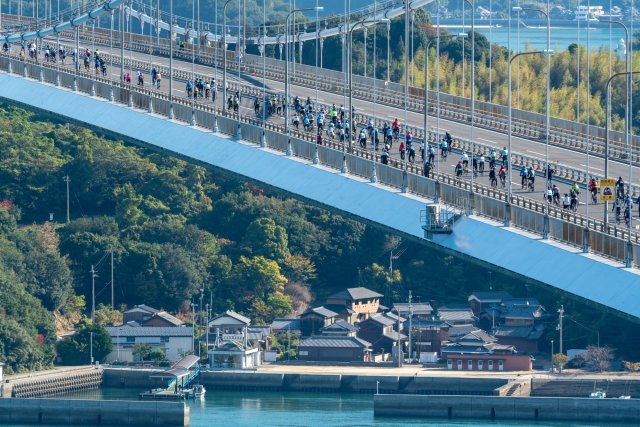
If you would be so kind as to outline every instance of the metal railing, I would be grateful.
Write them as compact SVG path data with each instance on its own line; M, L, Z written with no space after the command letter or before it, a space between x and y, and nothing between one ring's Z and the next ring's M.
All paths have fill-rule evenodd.
M421 167L411 164L406 165L394 159L389 165L375 163L379 183L394 188L401 188L405 182L408 191L427 198L434 198L437 191L442 202L462 210L471 205L474 213L503 223L507 215L512 226L538 234L546 227L549 238L577 247L586 247L593 252L617 261L632 260L636 265L640 257L639 236L627 229L552 207L547 210L546 204L515 195L509 205L504 191L459 179L451 175L441 173L429 178L420 175ZM216 121L221 132L234 135L239 123L244 140L258 144L264 131L270 149L286 152L290 141L295 156L310 160L317 150L320 163L336 170L341 170L343 157L342 144L331 140L325 145L318 145L304 132L292 130L290 138L283 134L283 126L271 122L263 123L258 118L224 111L212 105L196 103L195 108L197 124L202 127L212 129ZM161 92L113 81L82 72L77 77L65 67L55 64L36 64L30 60L23 61L3 55L0 59L0 70L7 71L11 68L12 72L19 76L32 76L39 80L41 74L44 82L73 89L75 82L79 91L90 94L93 87L97 96L107 99L113 91L114 102L127 105L131 96L132 106L146 111L151 103L155 113L166 116L170 108L169 96ZM349 173L369 178L373 165L371 152L357 148L345 155ZM185 98L173 98L174 119L188 123L191 121L192 102Z

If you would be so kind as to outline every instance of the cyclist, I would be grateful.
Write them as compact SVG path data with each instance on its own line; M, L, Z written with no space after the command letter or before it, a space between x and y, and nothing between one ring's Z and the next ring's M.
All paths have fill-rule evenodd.
M521 188L524 189L526 188L527 184L528 170L526 166L523 166L520 171L521 183Z
M393 139L396 140L398 139L400 131L400 124L398 119L396 118L392 124L392 129Z
M566 193L565 193L562 201L562 205L564 210L568 210L570 206L570 199L568 194Z
M300 120L298 115L297 112L296 112L293 117L292 122L296 129L298 129L299 128Z
M497 183L495 167L491 168L490 169L489 175L490 185L494 188L498 187L497 186Z
M492 148L489 155L489 160L490 168L495 168L496 158L496 152L494 148Z
M507 149L505 148L507 147L503 147L503 149L501 152L501 156L502 164L504 165L508 164L508 156L509 154Z
M572 190L570 192L570 209L575 212L576 210L577 212L578 202L578 194Z
M455 169L455 173L456 177L460 178L462 176L463 170L463 166L462 161L460 161L456 164Z
M577 197L578 194L579 195L580 190L578 185L575 181L571 187L571 190L575 192Z
M597 204L598 184L595 179L596 178L591 178L591 179L588 185L589 192L591 193L593 204Z
M441 155L441 157L446 158L447 156L448 146L447 148L447 143L446 139L443 138L440 143Z
M401 159L402 160L406 159L405 158L405 153L406 151L404 141L402 141L400 142L399 151Z
M483 154L480 154L479 161L479 170L480 174L483 174L485 169L485 158Z
M430 144L429 143L428 152L428 162L429 164L433 164L435 160L435 151L432 145Z
M623 179L620 177L619 177L616 183L617 193L617 198L622 199L624 194L624 187L625 185Z
M502 165L499 171L499 175L502 188L505 188L506 182L506 170L504 165Z
M466 171L468 170L469 158L466 152L463 151L460 160L462 163L464 171Z
M310 120L308 115L304 117L303 122L303 126L305 131L309 131L310 129Z
M553 203L559 206L560 198L560 192L558 187L554 184L552 187L553 197Z
M544 194L546 198L548 203L551 204L553 199L553 192L550 186L547 186L547 189L546 189Z
M527 177L528 179L529 190L532 192L534 192L535 177L535 172L534 174L533 168L529 168Z
M366 132L364 128L360 130L359 136L359 140L360 146L364 149L366 149Z

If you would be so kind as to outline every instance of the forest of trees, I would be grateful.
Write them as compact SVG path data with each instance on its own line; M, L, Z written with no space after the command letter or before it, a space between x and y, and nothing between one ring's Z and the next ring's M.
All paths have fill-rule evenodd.
M627 355L640 348L639 327L604 312L587 307L560 294L487 269L416 242L408 242L372 226L279 195L268 189L229 178L200 166L104 138L88 130L63 123L52 123L49 118L6 105L0 105L0 361L7 363L10 372L49 366L55 359L56 318L65 317L75 324L81 339L92 328L86 319L91 302L91 265L96 267L96 306L111 304L109 254L114 251L115 307L145 304L188 315L190 301L203 289L206 300L212 299L214 314L231 308L251 317L255 324L269 323L273 318L301 312L310 304L321 302L330 294L347 287L365 286L387 295L386 304L405 299L410 288L416 300L428 301L435 305L466 302L469 292L490 288L507 290L518 296L536 296L552 314L560 303L577 323L566 322L568 347L593 343L600 329L602 340ZM97 324L118 323L118 313L102 308L96 318ZM86 360L86 347L81 340L60 349ZM71 222L65 223L66 191L65 175L70 178ZM393 275L387 269L391 249L404 253L394 264ZM604 334L605 330L617 330L615 335ZM556 333L551 320L549 334ZM54 222L48 222L50 213L54 213ZM586 323L594 329L581 330Z

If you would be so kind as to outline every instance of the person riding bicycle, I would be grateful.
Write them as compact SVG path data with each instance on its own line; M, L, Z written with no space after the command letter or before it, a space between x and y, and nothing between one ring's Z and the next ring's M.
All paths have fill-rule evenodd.
M553 199L553 191L549 185L545 191L545 196L547 200L548 203L551 204Z
M560 191L558 187L554 184L552 187L553 197L553 202L557 205L559 205L560 197Z
M620 177L619 177L616 183L617 193L617 197L619 198L623 198L624 192L624 187L625 185L623 179Z
M492 148L489 155L489 162L490 168L495 168L496 156L496 152L494 148Z
M566 193L565 193L562 201L562 205L564 210L568 210L570 206L570 199L568 194Z
M406 151L404 141L401 141L400 144L399 148L399 152L400 154L401 160L404 160L405 159L405 155Z
M533 170L533 168L529 168L528 170L527 177L529 183L529 187L530 191L534 192L535 177L535 173Z
M571 189L574 193L575 191L576 196L579 195L580 190L578 185L575 181L571 187Z
M366 133L365 129L361 129L360 133L359 134L359 141L360 145L362 148L366 148L366 142L367 136L366 138Z
M571 190L570 193L570 208L572 211L576 211L578 206L578 195L575 191Z
M456 164L455 169L455 173L456 177L460 178L462 176L463 170L463 166L462 161L460 161Z
M441 155L444 158L446 158L447 154L448 146L447 148L447 143L446 139L443 138L440 143Z
M483 174L485 169L485 158L483 154L480 154L479 161L479 170L480 174Z
M292 122L296 129L298 129L300 122L299 116L296 112L293 117Z
M497 185L496 173L495 168L490 168L489 176L490 184L491 186L495 188Z
M449 131L445 132L445 139L450 146L452 143L452 138L449 132L447 132Z
M521 186L523 190L525 188L527 184L528 170L526 166L523 166L520 171L521 182Z
M504 165L500 167L499 174L499 175L502 187L504 188L506 183L506 170Z
M624 213L624 219L626 224L629 225L629 223L631 216L631 205L627 205L625 208Z
M465 171L468 170L469 158L466 152L463 151L460 160L462 163L463 167Z
M595 178L591 178L591 179L588 185L589 192L591 193L594 198L597 196L598 190L598 184Z
M501 158L503 165L506 164L508 164L508 150L504 146L502 150L501 153Z
M430 144L429 143L428 152L428 162L429 164L433 164L435 160L435 151L432 145Z
M395 138L397 138L399 134L400 128L400 123L398 119L396 118L392 124L392 133L393 133Z

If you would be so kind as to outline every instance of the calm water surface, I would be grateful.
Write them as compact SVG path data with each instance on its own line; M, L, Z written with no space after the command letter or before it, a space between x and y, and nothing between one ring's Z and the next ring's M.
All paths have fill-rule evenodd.
M285 427L308 426L331 427L366 427L371 426L382 427L419 426L504 427L508 426L527 427L589 427L584 423L532 423L472 421L465 422L461 421L373 418L373 400L371 395L361 394L345 394L258 392L213 391L209 390L204 401L188 401L191 411L191 427L218 426L251 427L255 426L268 427ZM99 399L137 399L138 390L106 389L94 391L70 394L58 398ZM626 427L620 424L615 425L619 427Z

